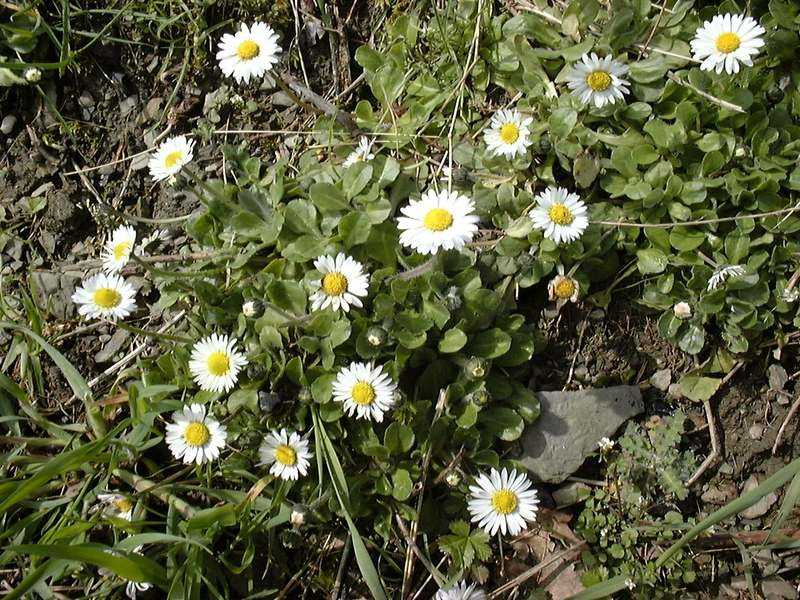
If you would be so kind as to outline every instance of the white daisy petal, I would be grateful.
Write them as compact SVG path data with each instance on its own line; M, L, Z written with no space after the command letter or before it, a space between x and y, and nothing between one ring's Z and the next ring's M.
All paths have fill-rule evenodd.
M343 167L348 167L359 162L368 162L375 158L375 156L372 152L372 143L367 137L362 137L359 142L355 150L349 154L343 164Z
M104 270L110 273L118 272L127 263L134 248L136 240L136 232L134 228L129 226L121 226L116 229L107 240L104 246L102 257Z
M481 473L476 480L477 486L470 486L471 498L468 502L468 510L471 514L471 519L492 536L499 530L503 534L518 535L525 527L525 522L535 520L539 500L535 490L529 488L531 483L527 476L514 470L509 472L504 468L501 473L492 468L488 476Z
M571 194L566 189L549 187L537 196L537 206L532 209L529 214L535 228L543 230L544 236L559 244L563 241L570 242L580 237L588 225L588 220L586 216L586 206L580 199L577 194Z
M220 451L224 446L227 435L225 428L216 419L207 415L204 407L199 404L192 404L175 413L173 417L173 423L167 425L166 441L174 457L186 464L195 463L199 465L219 457ZM212 435L213 430L218 435Z
M735 74L739 72L741 65L752 66L752 58L764 44L764 40L760 37L766 30L750 17L741 15L733 15L729 14L718 15L698 28L690 45L694 59L701 61L700 70L714 71L719 74L724 70L729 74Z
M86 280L72 295L72 301L79 305L78 313L87 319L98 318L104 318L112 320L123 319L131 314L136 308L135 297L136 293L132 286L118 275L100 273Z
M313 264L323 277L311 284L319 288L311 294L310 298L312 311L322 310L330 306L335 311L342 310L349 313L350 306L362 307L363 305L359 297L367 297L369 277L361 263L340 252L336 257L328 256L319 257Z
M269 465L271 474L285 480L296 480L302 476L306 476L313 454L308 448L308 441L303 439L295 432L289 434L285 428L281 430L269 432L259 450L261 461L260 465Z
M579 98L583 104L593 104L598 108L624 100L624 95L629 93L629 82L621 77L628 73L628 66L615 60L610 55L600 59L594 52L590 55L584 54L580 62L575 64L566 75L567 84L573 95Z
M148 168L152 178L156 181L166 180L171 183L184 166L190 162L193 158L194 140L190 140L184 135L169 138L162 143L148 161Z
M435 254L441 249L461 249L472 240L478 229L479 217L474 214L474 204L470 199L457 193L444 190L440 192L430 190L422 194L421 200L411 200L408 206L402 207L400 211L404 216L398 217L397 224L400 231L400 243L422 254Z
M384 414L394 406L397 385L384 374L381 367L375 367L371 364L355 362L346 367L341 368L333 384L333 400L343 403L344 411L350 416L356 415L356 418L382 422Z
M443 588L437 591L434 600L486 600L486 595L484 591L479 588L476 588L476 584L472 584L468 585L464 580L448 588Z
M244 355L236 350L236 338L230 338L226 335L219 335L215 333L196 343L193 348L189 364L189 368L195 381L203 390L217 393L227 392L235 386L240 370L249 363Z
M504 109L497 112L492 118L489 126L484 133L484 140L490 153L494 155L503 155L510 160L518 155L522 155L531 144L529 125L533 122L531 118L525 117L516 110L508 110Z
M256 22L249 27L243 23L235 34L224 34L218 45L219 50L216 55L221 69L226 76L232 77L238 82L249 82L251 78L261 77L273 68L278 61L281 49L277 42L279 37L270 26L260 22Z

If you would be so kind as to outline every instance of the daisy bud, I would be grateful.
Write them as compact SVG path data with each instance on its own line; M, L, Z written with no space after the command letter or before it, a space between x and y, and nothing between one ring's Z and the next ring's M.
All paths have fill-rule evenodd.
M23 75L26 81L30 83L36 83L40 81L42 76L42 72L39 68L32 67L25 70Z
M796 288L790 288L786 287L783 291L781 295L782 300L787 303L793 303L797 301L800 296L800 289Z
M747 151L746 147L742 144L737 144L735 147L734 154L736 158L743 158L747 156Z
M308 509L303 505L299 504L295 504L292 509L290 517L290 522L294 528L299 528L304 525L308 514Z
M474 404L478 406L484 406L488 404L491 400L491 394L484 388L482 387L469 394L465 398L465 400Z
M445 480L448 485L453 488L459 485L461 481L461 475L456 471L449 471L445 477Z
M476 380L482 379L487 374L489 365L487 360L477 357L473 357L466 362L464 370L469 379Z
M299 390L297 396L298 400L302 403L307 404L312 402L313 398L311 393L310 388L304 387Z
M673 312L675 317L683 320L688 319L692 316L692 310L690 305L686 302L677 302L673 307Z
M387 339L387 334L386 330L379 326L373 326L367 330L366 337L367 341L371 346L375 347L379 347L385 344Z
M243 303L242 308L242 312L245 317L250 318L258 318L264 314L264 303L257 299L249 300Z

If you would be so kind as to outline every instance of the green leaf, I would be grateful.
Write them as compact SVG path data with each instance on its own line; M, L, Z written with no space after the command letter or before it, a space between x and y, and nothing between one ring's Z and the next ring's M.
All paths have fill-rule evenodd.
M679 339L678 344L681 349L691 354L697 354L702 350L705 340L705 332L703 328L697 324L691 323L688 327L686 332Z
M396 422L392 422L387 428L384 435L384 445L392 454L403 454L408 452L414 444L415 436L413 430L409 426Z
M459 351L467 342L467 337L465 333L459 329L455 328L447 331L438 344L438 348L441 353L453 353Z
M366 242L369 237L371 228L371 223L367 215L361 212L354 212L344 216L339 223L338 229L344 244L348 249L356 245Z
M494 328L475 335L469 345L469 351L474 355L485 358L495 358L503 355L510 349L512 340L510 335L498 328Z
M509 408L497 407L480 412L478 422L483 425L487 431L505 441L513 441L519 438L524 428L524 421L517 412Z
M408 471L404 469L397 469L392 477L393 483L392 496L399 501L404 501L409 498L413 490L413 482Z
M691 400L699 402L708 400L714 395L721 385L721 379L695 375L684 375L679 382L679 386L682 394Z
M668 262L668 257L664 252L657 248L647 248L649 249L638 250L637 255L638 261L637 266L641 274L650 274L661 273L666 269Z
M557 138L566 138L575 126L577 122L578 116L576 111L570 108L560 108L553 111L549 119L549 125L551 134Z

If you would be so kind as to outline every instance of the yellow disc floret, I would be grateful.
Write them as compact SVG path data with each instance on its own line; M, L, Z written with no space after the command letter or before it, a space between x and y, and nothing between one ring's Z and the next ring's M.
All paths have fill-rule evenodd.
M424 225L428 230L435 231L443 231L449 228L453 222L453 215L448 210L440 208L433 208L428 212L424 218Z
M570 209L564 203L555 203L549 208L548 214L551 221L556 224L564 226L569 225L574 221L574 217Z
M520 133L518 125L514 123L506 123L501 126L499 133L500 138L504 143L509 145L514 143L518 140Z
M123 259L127 254L129 250L130 246L130 241L124 241L115 245L113 253L115 260L119 261Z
M111 309L116 307L121 303L122 297L118 291L112 288L99 288L94 291L93 298L94 303L101 308L106 309Z
M515 493L506 489L501 489L496 491L492 494L491 501L492 506L496 512L505 515L512 513L516 509L518 501Z
M184 437L185 441L189 446L196 447L204 446L210 440L210 432L207 426L201 422L191 422L186 428L184 432Z
M562 299L567 299L571 297L577 289L572 279L565 277L558 277L554 286L554 293L557 298Z
M730 32L720 34L716 41L716 47L719 52L726 54L733 52L739 48L741 44L741 39L736 33Z
M173 168L182 160L183 156L183 151L173 151L166 156L164 160L164 166L167 168Z
M325 274L322 280L322 288L325 293L330 296L340 296L348 289L348 280L342 273L334 272Z
M374 388L369 382L359 381L353 387L351 391L351 395L354 402L360 405L369 405L375 400L376 394Z
M297 453L291 446L284 444L277 447L275 451L275 460L281 464L287 466L292 466L296 464L297 460Z
M612 78L608 72L599 70L591 73L586 77L586 82L591 89L597 92L605 91L612 83Z
M122 497L113 501L114 507L121 513L126 513L132 511L133 506L132 502L126 498Z
M258 56L260 52L260 48L258 44L251 40L246 40L241 42L237 48L237 54L241 60L250 60Z
M227 353L219 351L209 354L207 361L207 367L210 374L217 377L227 375L230 369L230 359Z

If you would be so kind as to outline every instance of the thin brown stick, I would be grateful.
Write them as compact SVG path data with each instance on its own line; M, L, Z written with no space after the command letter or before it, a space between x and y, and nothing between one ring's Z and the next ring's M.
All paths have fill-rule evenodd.
M411 550L425 567L440 587L445 583L437 569L422 552L412 538L408 530L399 514L395 514L395 519L408 546Z
M776 455L782 439L785 430L789 422L800 408L800 396L795 400L783 421L781 426L776 436L772 449L772 454Z
M796 205L792 207L765 212L739 215L732 217L724 217L712 219L704 219L682 222L652 223L635 223L623 221L599 221L591 220L590 224L618 227L653 228L665 228L680 227L702 225L736 221L747 219L755 219L781 215L796 212L800 209L800 205Z
M577 555L580 550L588 544L584 540L555 555L548 560L533 567L497 588L488 595L488 599L498 598L510 590L520 586L548 566L571 555Z

